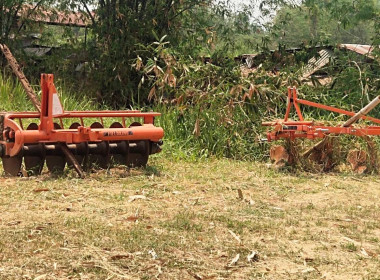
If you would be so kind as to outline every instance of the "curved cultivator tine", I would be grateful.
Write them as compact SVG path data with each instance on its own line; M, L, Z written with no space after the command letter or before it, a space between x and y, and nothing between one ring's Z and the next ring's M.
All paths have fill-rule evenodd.
M88 151L86 143L81 143L74 152L74 156L78 163L80 165L85 169L86 169L84 165L84 160L88 152L81 153L78 151ZM70 125L69 129L77 129L82 125L80 123L76 122L75 122ZM70 162L68 162L68 167L73 168L73 164Z
M141 140L142 141L137 141L130 143L129 148L129 152L127 160L127 165L130 167L141 167L146 166L150 152L150 148L149 141ZM135 122L128 127L131 127L142 126L141 123Z
M128 156L127 163L128 167L145 167L148 161L149 154L149 150L150 146L149 145L149 141L139 141L135 143L131 143L130 148L130 152Z
M114 143L119 143L119 144L121 148L119 152L120 153L114 154L111 157L111 161L113 164L120 165L127 165L127 161L129 150L129 141L120 141L116 142L111 142ZM111 124L110 128L123 128L123 125L119 122L115 122Z
M28 175L40 175L42 171L44 165L45 159L45 155L43 147L43 144L29 144L25 146L29 149L36 149L40 151L38 154L34 155L25 155L24 158L25 169L26 169ZM38 130L38 125L35 123L31 123L27 128L27 130Z
M47 154L46 157L46 164L49 171L53 173L62 173L65 167L66 163L66 159L64 155L60 151L60 149L59 149L52 151L54 153L50 154ZM59 124L55 123L54 124L54 129L61 129L61 127Z
M88 155L88 166L91 168L96 168L105 169L109 168L110 157L109 154L109 146L108 142L104 141L100 143L98 143L96 149L92 151L94 152ZM90 128L99 129L105 128L102 124L98 122L93 122L95 123L91 124ZM88 144L91 145L91 143Z
M17 176L20 174L22 162L22 157L21 155L17 155L13 157L2 157L3 168L6 176Z

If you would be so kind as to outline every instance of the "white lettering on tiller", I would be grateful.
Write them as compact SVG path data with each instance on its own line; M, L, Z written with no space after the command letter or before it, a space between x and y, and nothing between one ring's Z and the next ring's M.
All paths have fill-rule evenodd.
M103 136L129 136L133 135L133 131L121 132L123 131L115 131L113 132L105 132L104 131Z

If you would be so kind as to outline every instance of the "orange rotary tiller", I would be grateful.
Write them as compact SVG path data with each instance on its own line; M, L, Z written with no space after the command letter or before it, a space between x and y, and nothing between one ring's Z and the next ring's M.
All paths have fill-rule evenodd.
M42 96L41 101L41 112L22 112L0 113L0 155L2 159L4 172L8 175L15 176L20 173L23 159L27 174L40 174L45 162L49 170L55 172L64 170L66 163L75 168L80 176L84 177L83 170L93 166L108 168L112 162L133 167L145 166L148 160L149 155L160 152L164 133L162 128L154 126L154 119L161 113L134 111L64 111L54 84L54 76L50 74L41 74L41 81ZM109 128L104 127L103 121L106 117L115 120ZM64 120L69 118L79 120L73 123L67 128L64 127ZM86 126L84 121L89 118L97 118L100 122L94 122L90 126ZM127 121L138 117L143 122ZM30 123L30 119L39 119L39 125L35 122ZM25 130L23 124L27 122L29 118L29 124Z

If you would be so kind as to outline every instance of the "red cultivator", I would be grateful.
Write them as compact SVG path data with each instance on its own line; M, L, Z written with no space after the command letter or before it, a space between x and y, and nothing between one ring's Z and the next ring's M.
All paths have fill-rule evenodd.
M145 166L148 160L149 155L160 152L164 133L162 128L154 126L154 118L161 114L152 112L148 113L143 113L139 111L64 111L53 82L53 74L41 74L42 97L41 112L26 112L0 113L0 155L2 159L4 172L8 175L17 176L21 170L23 157L25 168L28 174L40 174L46 160L47 169L52 172L63 171L67 162L71 166L73 166L81 177L85 176L82 170L94 166L102 168L108 168L112 162L134 167ZM107 118L118 119L122 122L113 122L110 128L105 128L102 121ZM78 120L65 129L64 124L68 118ZM90 118L96 118L101 122L95 122L88 126L84 123ZM127 126L127 120L142 119L143 123L133 122ZM22 123L30 123L25 130ZM29 121L39 119L39 124Z
M263 122L262 126L269 126L273 128L270 132L267 133L267 140L272 141L282 139L286 139L293 141L298 138L310 139L323 138L329 135L351 135L363 137L374 135L380 135L380 126L366 126L354 127L353 124L361 119L367 120L380 125L380 119L365 116L380 103L380 96L377 97L357 113L352 112L321 104L297 98L297 92L296 88L288 88L287 107L284 119L270 122ZM300 110L299 104L305 105L346 115L351 117L341 126L329 126L313 121L305 121ZM303 154L303 156L308 156L317 149L323 145L323 140ZM295 121L289 120L289 115L292 107L295 108L299 120ZM277 156L280 158L284 158L284 156Z
M288 138L292 139L299 138L305 138L309 139L322 138L330 134L348 134L358 136L380 135L380 126L354 127L351 125L360 119L365 119L380 124L380 119L378 119L366 116L374 107L380 103L380 96L377 97L365 107L356 113L328 106L305 100L299 99L298 100L296 88L289 88L288 91L287 108L284 120L279 120L272 122L263 122L262 126L270 126L274 127L273 131L269 132L267 136L268 141L277 140L283 138ZM340 127L319 125L312 121L304 121L299 105L300 104L306 105L346 115L351 116L351 118ZM292 104L295 108L300 121L290 121L288 120Z

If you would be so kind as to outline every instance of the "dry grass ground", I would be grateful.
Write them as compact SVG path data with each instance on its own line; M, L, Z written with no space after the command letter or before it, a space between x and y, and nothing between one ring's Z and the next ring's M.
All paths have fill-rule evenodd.
M54 178L46 175L36 178L0 178L0 279L229 279L380 279L379 261L380 217L379 205L380 181L378 177L345 174L317 175L303 174L293 175L268 169L264 164L226 160L212 160L195 163L176 161L160 157L151 160L148 170L133 170L128 173L119 168L92 174L85 180L76 179L74 174L68 173L66 177ZM254 251L256 255L249 262L246 257Z

